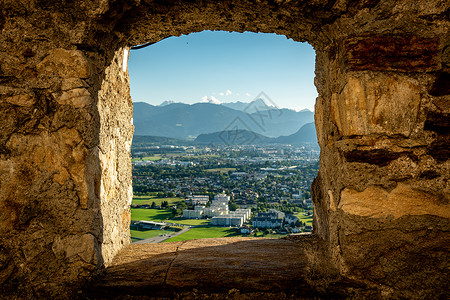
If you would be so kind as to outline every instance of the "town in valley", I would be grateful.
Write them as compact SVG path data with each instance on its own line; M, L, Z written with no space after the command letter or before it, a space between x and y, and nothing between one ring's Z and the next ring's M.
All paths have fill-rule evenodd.
M312 232L313 206L311 200L311 184L318 172L319 150L317 144L291 145L275 144L253 145L201 144L172 144L135 142L132 151L133 200L131 207L132 218L131 233L133 242L155 243L214 237L243 236L275 238L283 237L289 234Z

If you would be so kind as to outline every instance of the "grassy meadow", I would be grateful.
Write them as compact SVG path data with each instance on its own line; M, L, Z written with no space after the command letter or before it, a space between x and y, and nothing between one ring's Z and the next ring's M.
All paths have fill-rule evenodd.
M167 234L168 232L169 231L159 230L150 230L144 231L134 230L130 230L130 234L133 242L138 240L141 239L146 239L158 236L163 234ZM138 238L139 239L134 239L134 238Z
M198 228L193 228L186 232L175 237L172 237L164 242L171 242L187 240L206 238L218 238L222 237L243 236L233 228L223 227L196 227Z
M140 158L132 158L132 162L139 161L156 161L162 159L161 155L160 154L156 154L152 156L148 156Z
M299 218L301 222L306 223L306 225L312 226L312 222L313 218L312 216L308 216L304 215L304 212L300 212L302 213L298 213L294 214L295 216Z
M165 221L171 218L172 214L170 210L147 209L133 208L132 208L131 211L131 220L136 221L144 220L147 221L154 221L158 222Z
M156 205L160 206L163 201L168 201L169 205L173 205L180 201L184 201L184 198L175 197L171 198L158 198L155 196L133 196L132 203L133 204L142 205L146 204L151 205L153 201Z
M205 225L209 225L210 223L210 221L205 219L190 219L178 218L174 218L170 220L167 222L179 224L192 226Z

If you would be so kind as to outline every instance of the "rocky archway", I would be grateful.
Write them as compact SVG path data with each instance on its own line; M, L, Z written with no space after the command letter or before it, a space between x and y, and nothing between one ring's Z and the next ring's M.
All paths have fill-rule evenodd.
M131 197L131 182L129 148L132 135L132 109L126 65L128 48L133 45L157 41L165 37L206 30L272 32L312 44L317 54L315 83L319 92L316 107L316 123L321 151L320 172L314 183L315 233L326 245L333 264L343 276L366 283L386 296L439 295L445 292L448 272L449 190L448 133L450 52L448 5L445 1L270 1L117 1L107 0L59 1L21 1L4 1L0 6L0 93L1 97L0 166L0 282L5 290L44 295L66 291L69 284L79 283L109 264L117 251L128 244L129 204Z

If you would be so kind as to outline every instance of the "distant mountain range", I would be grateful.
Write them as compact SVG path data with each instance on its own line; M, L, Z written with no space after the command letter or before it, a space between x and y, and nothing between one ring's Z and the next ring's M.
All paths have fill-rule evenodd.
M278 108L277 107L270 103L266 103L263 99L259 98L249 103L241 102L240 101L229 103L221 103L220 105L233 109L241 111L252 114L252 113L256 113L260 111L272 110L276 110Z
M135 134L143 136L154 136L193 140L201 134L214 133L228 131L245 130L265 137L274 138L282 136L289 136L298 132L303 125L313 122L314 118L313 112L305 110L299 112L285 108L279 109L271 105L267 105L261 98L249 103L238 102L217 104L207 103L186 104L166 102L159 106L155 106L141 102L134 103L134 116Z
M202 134L197 137L194 142L201 144L223 144L234 145L257 144L289 144L293 145L310 144L317 144L317 137L314 123L308 123L303 126L294 134L287 136L283 136L276 138L271 138L246 130L230 130L206 134Z
M295 133L291 135L285 136L281 136L277 138L276 139L276 143L285 144L292 144L297 145L305 143L313 143L317 144L318 143L316 130L314 122L311 122L304 125Z
M145 147L149 145L149 144L158 145L183 145L191 143L184 140L178 139L165 137L155 136L146 136L136 135L136 133L133 137L132 144L133 148L140 147Z

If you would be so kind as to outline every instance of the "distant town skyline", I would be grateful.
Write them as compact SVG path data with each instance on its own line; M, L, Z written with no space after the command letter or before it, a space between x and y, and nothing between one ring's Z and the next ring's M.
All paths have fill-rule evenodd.
M180 102L189 104L201 102L224 103L240 101L250 102L263 92L279 107L301 110L306 108L313 111L317 93L314 83L315 52L309 44L296 42L281 35L256 33L232 33L221 31L204 31L178 37L170 37L143 49L130 51L129 64L131 95L134 102L146 102L153 105L159 105L166 101Z

